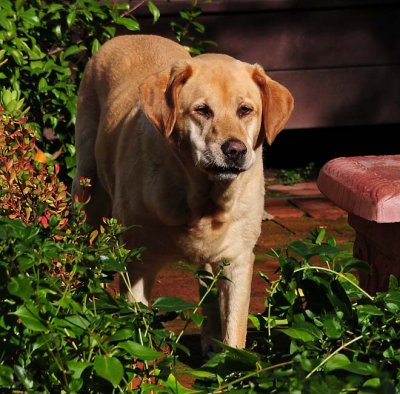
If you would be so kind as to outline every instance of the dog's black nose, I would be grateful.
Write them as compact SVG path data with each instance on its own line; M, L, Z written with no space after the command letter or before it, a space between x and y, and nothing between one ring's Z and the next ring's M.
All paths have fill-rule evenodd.
M229 139L222 144L221 149L225 156L233 161L236 161L243 158L247 151L246 145L242 142L236 139Z

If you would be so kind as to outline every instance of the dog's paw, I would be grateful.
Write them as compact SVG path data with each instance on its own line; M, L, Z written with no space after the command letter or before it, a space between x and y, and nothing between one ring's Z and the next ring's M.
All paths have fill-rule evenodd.
M270 214L266 211L264 211L262 219L263 221L272 220L274 219L274 216Z

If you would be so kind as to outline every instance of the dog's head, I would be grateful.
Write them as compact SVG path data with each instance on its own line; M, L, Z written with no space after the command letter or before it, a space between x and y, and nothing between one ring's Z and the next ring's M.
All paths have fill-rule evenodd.
M233 180L242 172L248 170L255 162L255 150L262 142L262 136L266 137L268 144L272 143L287 121L293 108L293 98L287 89L267 76L259 65L252 65L244 63L225 55L208 54L196 57L192 59L179 61L172 67L148 78L140 87L140 97L143 110L150 121L168 138L174 137L174 140L189 146L194 163L199 169L209 174L210 178L216 180Z

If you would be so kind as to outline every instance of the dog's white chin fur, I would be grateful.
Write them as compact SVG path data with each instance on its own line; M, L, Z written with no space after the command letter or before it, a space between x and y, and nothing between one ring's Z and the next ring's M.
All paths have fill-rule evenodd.
M212 181L232 181L237 178L240 173L209 173L209 180Z

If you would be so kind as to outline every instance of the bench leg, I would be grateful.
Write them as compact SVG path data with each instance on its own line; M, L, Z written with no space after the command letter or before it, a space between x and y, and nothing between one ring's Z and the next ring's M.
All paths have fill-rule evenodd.
M364 219L353 214L349 214L349 224L356 230L356 237L354 245L354 256L369 263L371 269L371 273L360 272L360 286L372 295L379 291L387 290L388 286L389 276L393 275L400 279L400 223L378 223Z

